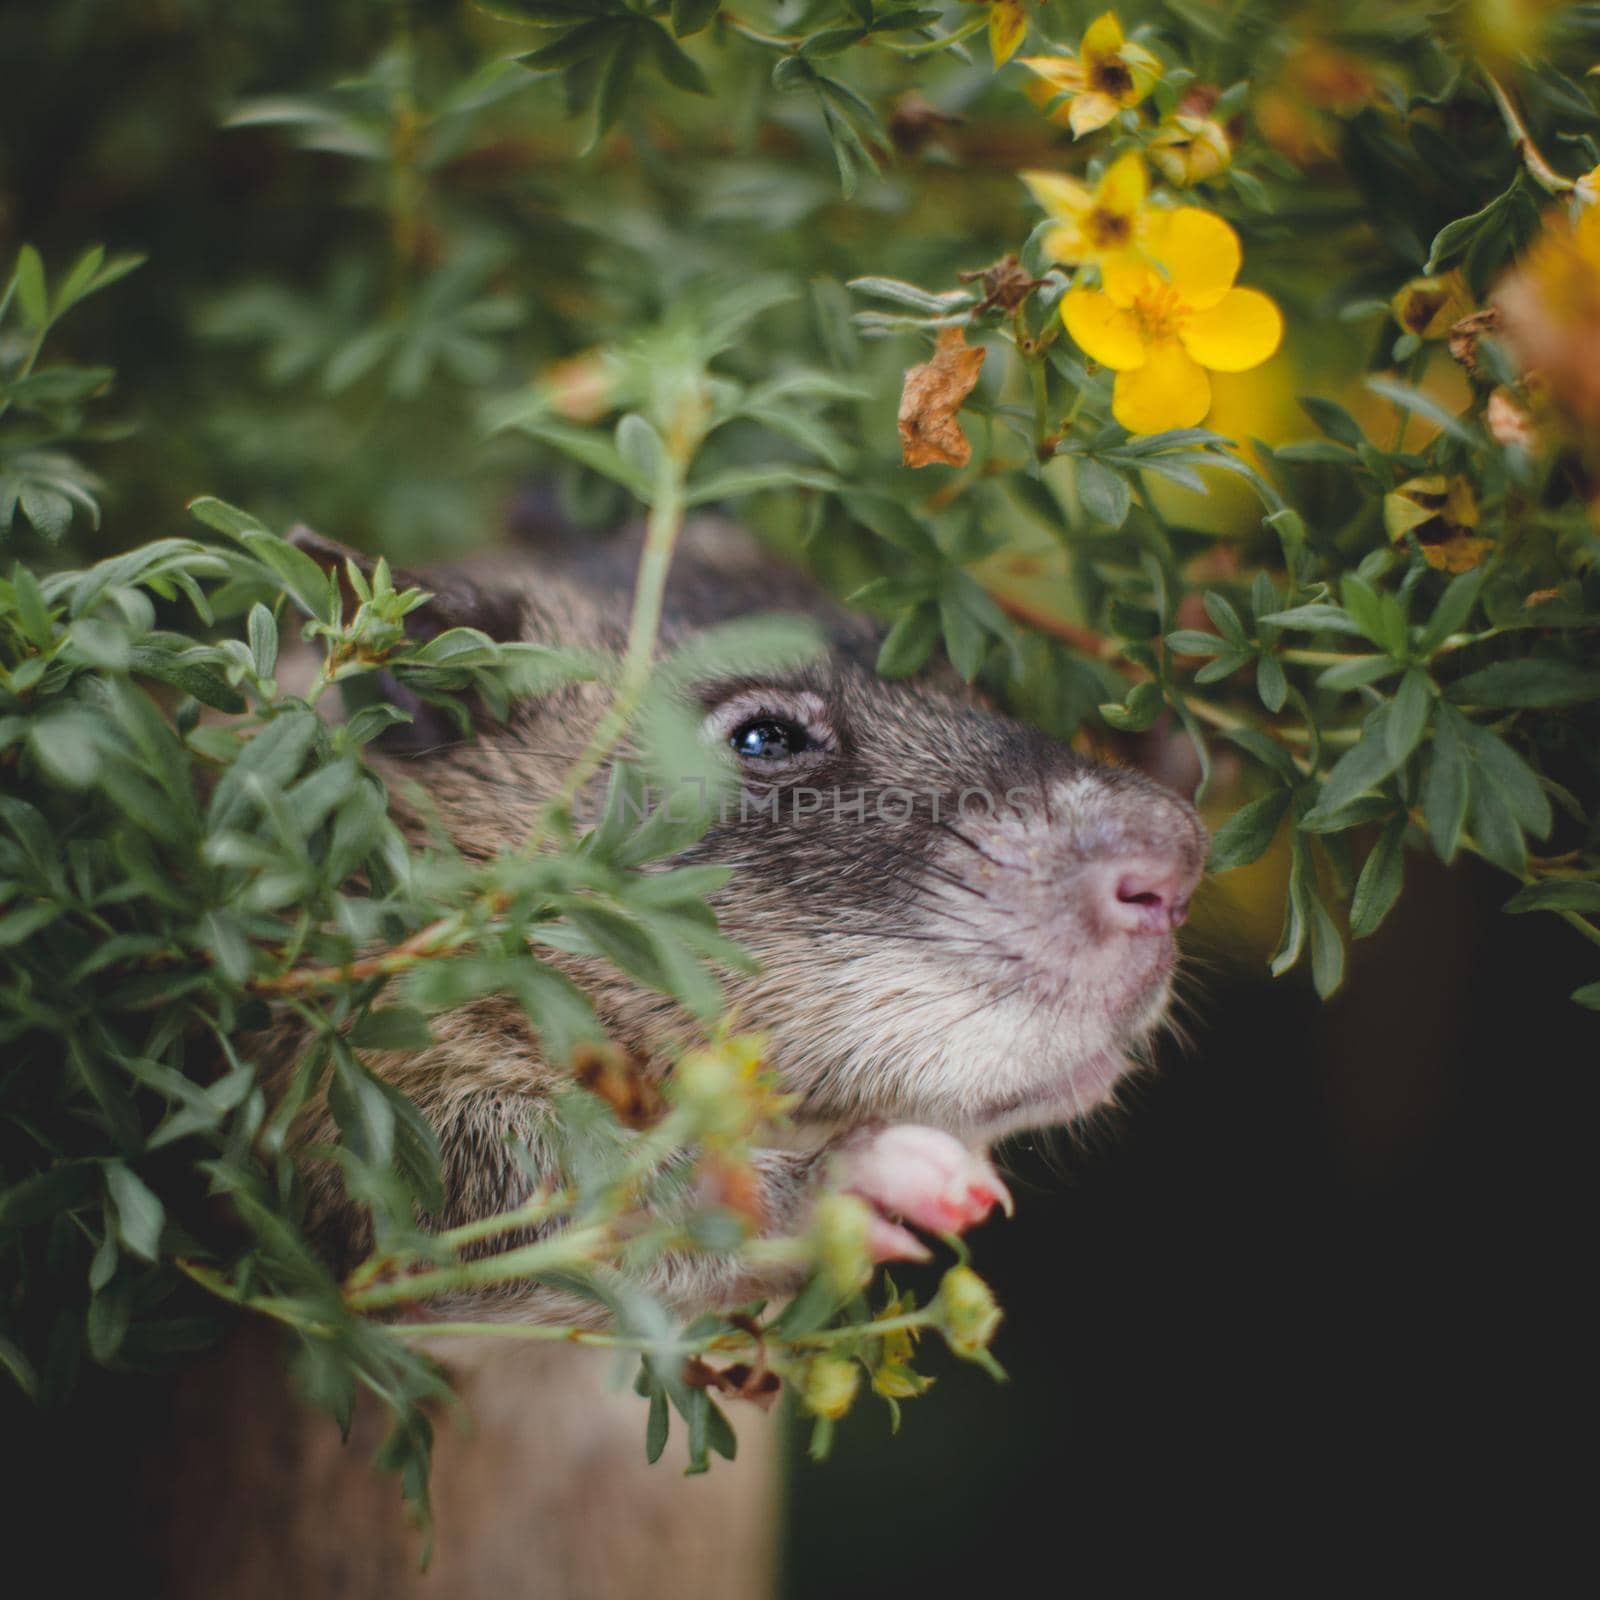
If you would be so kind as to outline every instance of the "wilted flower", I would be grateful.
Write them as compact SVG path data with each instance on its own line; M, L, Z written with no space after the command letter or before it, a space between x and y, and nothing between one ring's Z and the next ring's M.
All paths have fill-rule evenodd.
M1503 280L1493 296L1500 315L1500 334L1522 369L1537 372L1554 407L1591 438L1600 427L1600 207L1584 205L1574 222L1559 214L1549 219L1519 268Z
M955 1266L948 1270L941 1281L936 1301L939 1313L939 1324L950 1347L956 1354L971 1358L987 1349L1000 1325L1002 1314L987 1284L967 1266Z
M896 1400L918 1397L933 1385L934 1379L916 1372L912 1366L916 1334L912 1328L897 1328L880 1336L878 1360L872 1372L871 1385L874 1392L887 1399ZM910 1296L884 1307L883 1315L891 1316L910 1309Z
M691 1108L698 1116L700 1136L707 1141L738 1142L765 1123L785 1113L793 1103L793 1097L779 1094L773 1077L763 1062L764 1041L759 1035L738 1035L686 1053L674 1068L668 1090L674 1105Z
M1531 454L1537 453L1541 443L1538 429L1529 413L1506 386L1500 384L1490 393L1486 407L1485 422L1491 437L1504 446L1519 449Z
M1115 12L1106 12L1093 22L1084 35L1078 56L1053 56L1022 58L1022 63L1041 80L1028 88L1029 98L1043 108L1062 95L1070 97L1063 106L1049 113L1052 119L1069 126L1075 138L1105 126L1122 110L1136 105L1147 96L1162 74L1161 62L1147 49L1126 39Z
M1399 542L1409 533L1415 536L1429 567L1456 574L1476 568L1493 544L1490 540L1475 535L1480 515L1472 486L1466 478L1435 474L1411 478L1383 498L1384 524L1393 542Z
M1020 0L984 0L989 6L988 34L993 64L998 68L1012 57L1024 38L1027 28L1026 17Z
M1112 405L1114 418L1135 433L1198 425L1210 408L1211 388L1205 371L1245 371L1269 359L1282 339L1282 318L1275 304L1261 292L1233 286L1242 255L1234 229L1213 214L1191 207L1167 214L1151 235L1151 253L1163 263L1166 275L1143 266L1104 265L1102 290L1073 289L1062 299L1062 316L1069 333L1088 356L1117 372Z
M1413 278L1396 293L1391 302L1392 313L1402 328L1423 340L1444 339L1456 324L1473 310L1471 294L1460 272L1454 270L1443 275Z
M1231 146L1225 131L1214 119L1179 112L1160 127L1148 144L1149 157L1170 183L1178 187L1188 187L1220 174L1231 163Z
M1340 117L1354 113L1377 98L1379 84L1372 70L1358 58L1320 42L1306 45L1288 58L1278 82L1260 93L1254 100L1254 116L1260 132L1272 147L1302 167L1333 157L1337 144L1337 126L1325 113Z
M1043 237L1042 248L1053 259L1063 263L1100 265L1112 258L1142 262L1151 213L1147 207L1147 178L1142 160L1137 152L1127 152L1107 168L1095 189L1069 175L1031 170L1020 175L1035 199L1057 223Z
M612 410L617 386L616 375L601 351L591 350L565 358L550 365L539 375L538 386L552 411L570 421L586 424L595 422Z
M854 1360L823 1354L814 1357L807 1363L797 1388L806 1407L813 1415L829 1420L838 1420L848 1413L859 1389L861 1369Z

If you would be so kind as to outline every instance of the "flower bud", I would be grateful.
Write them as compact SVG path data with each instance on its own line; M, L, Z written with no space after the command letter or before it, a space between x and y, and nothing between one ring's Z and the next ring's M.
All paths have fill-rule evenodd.
M873 1267L868 1241L871 1211L868 1205L856 1196L842 1193L831 1193L823 1196L816 1205L813 1218L813 1235L819 1272L831 1291L842 1298L863 1287L870 1279Z
M749 1079L727 1052L713 1048L690 1050L675 1066L671 1081L672 1101L695 1112L703 1134L733 1136L748 1123L748 1114L744 1105L749 1085Z
M956 1266L946 1272L941 1282L936 1302L938 1308L941 1328L950 1347L956 1354L969 1358L987 1350L1002 1320L1002 1314L988 1285L968 1267Z
M798 1388L803 1402L811 1414L831 1421L840 1419L850 1410L859 1388L860 1369L856 1361L824 1354L810 1359Z
M1473 310L1470 293L1459 270L1438 276L1413 278L1398 291L1391 302L1393 315L1402 328L1424 340L1445 338L1453 326Z
M1231 163L1231 147L1226 133L1219 123L1209 118L1179 113L1158 130L1147 147L1148 158L1174 186L1187 187L1215 176Z

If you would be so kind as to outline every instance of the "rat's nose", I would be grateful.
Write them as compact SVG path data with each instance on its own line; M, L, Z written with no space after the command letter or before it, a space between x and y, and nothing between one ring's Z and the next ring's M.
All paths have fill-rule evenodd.
M1091 897L1100 921L1107 929L1134 934L1148 933L1162 934L1178 927L1186 917L1196 876L1176 861L1124 858L1098 864L1092 870Z

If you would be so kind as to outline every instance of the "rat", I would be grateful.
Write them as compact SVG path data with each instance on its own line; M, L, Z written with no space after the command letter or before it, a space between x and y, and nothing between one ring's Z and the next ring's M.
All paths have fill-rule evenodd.
M1136 771L1095 763L996 711L945 667L897 682L874 673L879 632L730 524L709 518L684 529L667 589L659 647L666 650L719 621L781 611L813 618L826 643L818 657L784 672L729 676L695 687L704 739L731 752L741 792L671 865L715 863L733 871L709 898L721 929L760 963L725 983L729 1005L766 1040L765 1060L794 1102L792 1138L755 1154L756 1210L774 1235L801 1230L820 1185L830 1177L872 1207L870 1245L877 1260L924 1259L921 1231L961 1233L1011 1201L990 1152L1006 1136L1079 1120L1105 1104L1162 1025L1172 994L1179 928L1205 863L1206 835L1191 805ZM287 1400L273 1350L203 1366L181 1412L213 1448L184 1451L171 1477L173 1595L413 1596L620 1600L678 1594L750 1600L770 1589L776 1445L766 1418L741 1415L739 1462L693 1481L644 1462L640 1403L611 1389L602 1353L565 1346L443 1352L477 1426L472 1438L441 1428L434 1477L440 1539L431 1574L419 1575L392 1490L322 1416ZM537 1180L508 1144L518 1140L548 1169L552 1091L564 1077L513 1000L491 995L435 1018L433 1047L369 1059L430 1118L441 1138L447 1228L495 1214L526 1200ZM604 686L577 682L517 703L506 720L464 737L396 685L393 696L414 715L373 752L408 828L442 824L464 856L483 860L524 840L608 703ZM415 578L431 596L407 621L419 637L467 625L495 637L621 651L639 536L625 536L496 553ZM584 987L610 1040L657 1070L694 1029L671 1001L603 962L540 950ZM733 1306L794 1285L754 1279L729 1257L672 1254L646 1284L680 1315ZM429 1315L520 1321L571 1320L573 1297L522 1282L456 1296ZM370 1242L366 1217L314 1168L309 1176L317 1237L337 1266L360 1260ZM324 565L370 561L303 529L293 538ZM358 1410L352 1443L376 1446L380 1420ZM303 1127L308 1145L332 1137L325 1107ZM425 793L427 806L408 811L408 785Z

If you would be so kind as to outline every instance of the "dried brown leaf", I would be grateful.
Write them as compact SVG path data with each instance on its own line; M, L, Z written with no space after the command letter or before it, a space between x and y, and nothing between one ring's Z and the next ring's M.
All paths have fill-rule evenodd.
M933 358L907 371L898 416L904 464L910 468L936 464L963 466L971 459L971 447L956 418L962 403L976 385L987 352L981 347L968 347L961 327L949 327L941 331Z

